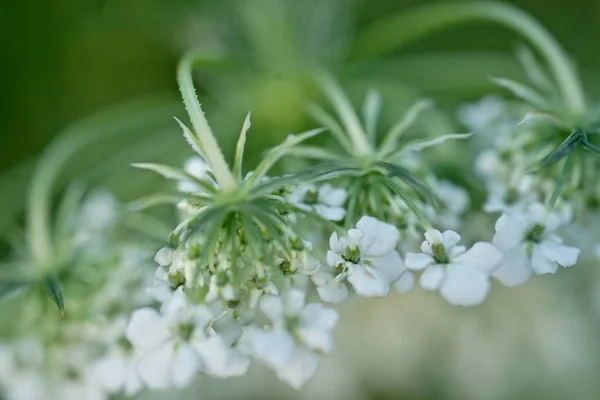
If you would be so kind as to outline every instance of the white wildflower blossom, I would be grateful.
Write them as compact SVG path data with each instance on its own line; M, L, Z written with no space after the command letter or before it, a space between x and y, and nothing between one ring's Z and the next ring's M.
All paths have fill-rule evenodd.
M151 308L142 308L134 311L125 335L140 353L140 359L137 369L142 381L152 389L181 388L189 385L200 370L219 377L243 375L249 366L249 359L231 347L231 343L226 343L209 327L216 317L211 309L205 306L194 306L189 302L180 288L167 303L163 304L160 313Z
M99 384L107 393L114 394L123 393L128 396L132 396L136 394L143 388L143 384L137 372L136 367L138 360L137 356L132 349L126 349L123 345L117 344L108 350L105 355L96 362L93 368L94 375Z
M422 270L423 272L420 277L420 286L427 290L439 290L441 295L452 304L467 306L480 304L486 297L491 286L489 276L501 261L501 252L490 243L479 242L467 251L465 247L457 245L461 238L459 234L454 231L448 230L442 233L434 228L425 233L426 240L421 245L422 253L407 253L405 260L407 268L417 271Z
M313 281L318 285L318 293L324 301L342 301L348 289L343 288L345 279L352 285L356 293L365 297L380 297L388 294L390 285L400 279L407 271L400 255L395 249L399 238L399 231L394 226L365 215L358 222L355 229L350 229L346 237L339 237L335 231L329 239L330 249L327 254L327 262L330 268L314 275Z
M496 223L496 233L492 242L503 252L503 260L499 268L492 275L507 286L517 286L527 281L532 274L538 275L542 274L555 273L559 266L568 267L573 266L577 261L580 252L578 248L564 245L562 239L554 232L569 222L570 218L569 212L561 214L554 212L547 213L544 206L540 203L533 203L524 210L503 214Z
M329 184L323 184L318 187L314 185L299 185L285 198L293 205L307 211L313 211L326 219L334 221L339 221L344 218L346 211L344 207L347 197L347 193L345 189L341 188L336 188Z
M253 326L245 332L244 337L245 345L250 353L276 371L278 378L299 390L304 383L316 373L319 363L318 355L329 353L333 348L333 340L331 332L337 323L339 317L337 312L332 309L325 308L319 303L313 303L305 304L305 293L296 289L290 289L283 297L267 295L260 300L260 310L267 316L271 323L269 329L259 329Z

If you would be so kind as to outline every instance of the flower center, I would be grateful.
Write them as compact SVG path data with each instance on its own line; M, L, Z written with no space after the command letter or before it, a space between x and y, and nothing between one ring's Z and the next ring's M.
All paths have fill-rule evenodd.
M531 242L538 243L541 241L541 238L545 228L542 224L537 224L526 234L525 238L526 240Z
M194 330L194 324L190 322L184 322L179 325L178 330L179 335L184 341L188 341L190 340Z
M285 276L289 276L294 274L296 271L292 269L292 265L290 261L289 260L285 260L280 263L279 267L282 272Z
M174 291L181 286L185 284L185 277L183 272L181 271L175 271L168 274L168 281L170 288Z
M304 203L308 205L313 205L317 203L318 199L318 192L315 190L311 189L307 191L304 198Z
M438 264L447 264L451 261L450 260L447 253L445 248L442 243L435 243L432 245L433 257Z
M356 247L353 248L347 247L342 255L342 258L346 261L356 264L360 262L361 257L360 256L360 250Z

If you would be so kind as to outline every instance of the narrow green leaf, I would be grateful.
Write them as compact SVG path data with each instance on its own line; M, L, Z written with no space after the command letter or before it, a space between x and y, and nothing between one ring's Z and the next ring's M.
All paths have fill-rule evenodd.
M392 180L384 180L383 183L401 198L407 206L415 215L424 229L428 229L431 225L428 219L419 208L413 201L409 194L396 183Z
M233 190L238 184L229 168L216 139L204 115L203 111L196 95L192 74L193 67L197 62L204 61L211 58L200 52L196 52L187 53L180 62L178 66L177 75L177 81L187 110L199 142L203 153L207 162L213 171L221 188L225 191Z
M86 190L85 186L82 182L76 181L70 184L63 195L58 208L54 229L55 233L53 240L55 244L67 238L72 231L73 227L74 219L80 206Z
M396 177L414 187L422 193L429 201L433 203L435 202L433 193L431 189L424 183L419 180L413 173L406 169L398 165L390 163L384 162L380 162L376 164L376 167L381 167L380 172L389 177Z
M362 114L366 132L371 141L374 147L376 145L377 137L377 125L381 110L382 104L382 100L380 92L375 90L370 90L367 94L363 105Z
M162 164L152 163L132 163L133 167L152 171L161 175L167 179L179 181L189 182L197 184L209 192L214 193L216 189L212 183L204 179L201 179L186 172L181 169Z
M242 180L242 168L244 152L246 140L246 135L251 125L250 118L250 111L245 118L237 144L236 149L233 171L234 176L240 181Z
M465 133L463 134L449 134L438 137L433 139L425 140L420 140L411 142L402 147L402 151L420 151L429 147L436 146L448 140L460 140L470 138L474 133Z
M319 128L296 135L291 135L287 137L285 141L269 150L263 160L260 162L251 176L247 181L248 187L252 187L264 177L276 162L297 145L302 142L319 134L325 129Z
M264 182L260 182L253 190L250 198L253 199L268 194L272 193L286 186L294 186L300 183L313 183L328 180L332 180L339 177L362 173L362 170L348 168L344 168L327 165L318 165L306 169L300 172L281 176L273 177Z
M590 142L589 141L586 133L582 132L581 131L582 143L584 147L584 148L588 149L598 154L600 154L600 149L594 145Z
M538 89L547 90L552 90L553 85L544 68L540 64L532 50L527 46L521 43L516 50L516 56L524 70L528 78Z
M50 277L45 279L44 285L49 296L52 300L57 306L61 316L64 316L64 301L62 292L62 288L59 281L56 277Z
M580 131L576 130L569 135L558 147L542 159L534 170L535 171L553 164L559 161L580 145L582 142L582 136Z
M353 154L353 148L343 129L335 119L321 107L315 104L309 104L307 107L307 113L318 123L328 130L334 137L340 146L349 154Z
M432 106L433 102L428 99L422 99L413 104L405 113L402 119L394 125L391 128L386 135L380 149L380 154L389 154L395 152L398 140L407 130L413 126L422 112Z
M124 206L128 211L137 212L143 211L157 206L169 204L171 205L176 204L181 200L180 197L161 193L155 193L129 203Z
M287 153L299 157L312 159L333 161L345 159L340 155L334 153L324 148L315 146L297 146Z
M574 160L573 154L568 154L565 159L561 173L557 181L554 189L547 205L547 210L553 210L558 199L561 193L564 186L570 178L571 176Z
M183 130L183 135L186 141L196 153L200 155L204 159L205 150L201 142L198 138L182 121L175 117L174 118Z
M510 91L512 94L531 105L537 109L543 111L549 109L548 104L546 100L535 90L526 85L512 80L502 78L490 77L491 81L497 85L506 89Z
M325 74L317 75L317 80L328 98L336 110L352 143L354 153L361 154L369 154L372 150L366 134L352 105L342 89L334 79Z
M184 232L189 230L196 225L199 220L205 215L208 214L216 208L213 206L206 206L197 210L194 214L187 218L183 221L175 228L171 234L171 237L175 236L178 237Z

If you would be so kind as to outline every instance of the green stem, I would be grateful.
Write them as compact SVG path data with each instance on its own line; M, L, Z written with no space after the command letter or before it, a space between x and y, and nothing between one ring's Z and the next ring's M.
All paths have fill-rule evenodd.
M381 22L377 22L358 36L354 49L354 55L361 57L377 56L415 41L431 33L439 31L444 28L469 22L484 21L490 21L498 23L515 31L530 41L533 46L545 57L558 85L564 99L567 110L576 115L584 114L586 107L586 102L581 83L569 59L553 36L538 22L526 13L510 5L496 2L451 2L428 5L390 17Z
M195 132L204 147L205 151L204 157L211 168L219 185L223 191L230 191L237 187L237 183L227 163L212 131L206 119L196 96L192 75L192 71L194 63L205 58L201 53L196 52L192 52L183 57L178 67L177 76L178 84L187 110Z
M50 146L43 154L36 165L27 197L27 235L28 245L35 263L43 269L53 262L54 253L51 226L51 201L54 187L61 173L70 159L81 149L92 144L96 144L95 150L100 151L98 142L102 141L110 143L107 139L114 136L122 137L133 132L145 132L156 127L158 123L172 114L175 109L169 105L152 101L145 101L121 106L113 110L103 112L74 124L65 130Z

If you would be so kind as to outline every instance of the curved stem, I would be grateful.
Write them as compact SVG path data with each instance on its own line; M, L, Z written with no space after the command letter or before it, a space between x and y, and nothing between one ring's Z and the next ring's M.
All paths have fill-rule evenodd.
M83 148L106 139L110 136L122 136L131 131L144 132L154 127L163 120L168 121L168 115L172 115L175 109L169 104L155 104L151 102L145 101L127 106L122 105L114 110L100 113L83 121L74 124L63 132L42 155L35 168L27 197L27 238L29 247L36 265L43 268L53 261L54 253L51 226L51 201L55 184L70 158ZM99 151L98 146L94 150Z
M177 81L187 110L195 132L204 147L204 157L211 168L220 187L225 191L230 191L236 187L237 183L227 163L212 131L206 119L196 96L192 75L192 71L194 63L204 58L203 54L196 52L192 52L183 57L178 67L177 74Z
M355 56L366 57L380 55L419 39L444 28L469 22L490 21L498 23L515 31L530 41L533 46L544 56L552 72L561 92L568 110L574 114L581 114L585 112L586 106L585 98L581 83L569 59L553 36L538 22L526 13L508 4L487 2L451 2L428 5L390 17L383 21L376 23L358 36L353 51Z

